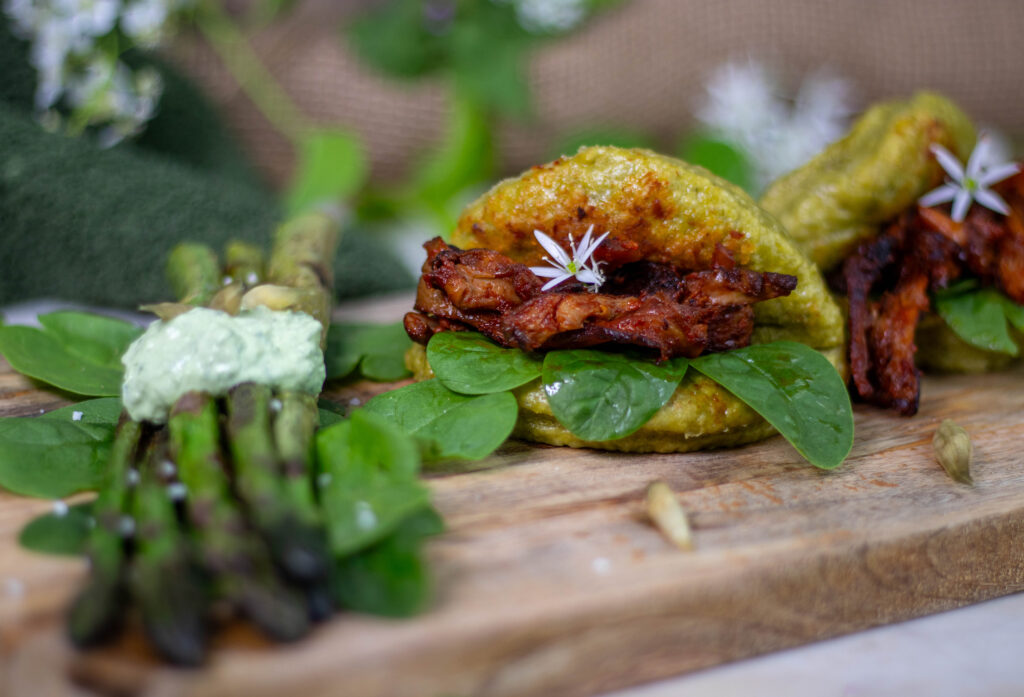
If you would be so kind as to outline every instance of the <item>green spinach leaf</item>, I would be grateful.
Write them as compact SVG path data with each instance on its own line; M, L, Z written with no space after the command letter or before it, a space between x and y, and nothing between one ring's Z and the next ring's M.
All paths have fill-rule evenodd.
M356 410L349 419L319 431L316 438L320 469L321 495L332 552L340 558L366 548L391 534L402 521L429 504L429 491L418 481L419 459L415 443L397 427L386 420L364 410Z
M60 311L42 315L37 318L44 330L53 335L72 352L78 353L88 360L120 367L120 359L130 344L142 334L143 330L135 324L118 319L86 313L69 311Z
M394 617L408 617L424 609L430 597L431 581L428 568L421 549L426 538L441 533L444 528L442 520L432 508L426 507L403 520L391 535L372 547L352 556L339 560L332 580L336 598L342 606L355 611Z
M326 409L322 407L318 409L320 425L320 428L325 428L333 425L343 420L344 416L340 413L332 409Z
M19 544L29 550L46 554L76 556L84 553L86 541L94 524L92 513L93 501L70 506L64 515L57 515L54 511L43 514L30 521L19 533Z
M475 396L460 395L447 389L437 380L428 380L378 395L366 403L366 409L391 421L405 432L421 441L425 448L424 458L428 460L455 459L477 460L487 456L499 447L511 433L517 418L518 406L514 396L509 392Z
M0 326L0 351L15 370L23 374L72 393L90 396L115 396L120 394L123 369L120 358L131 342L140 335L142 330L131 323L90 314L74 312L60 312L38 317L43 329L21 326Z
M590 350L551 351L545 356L542 373L545 392L553 413L560 423L578 437L593 441L613 440L631 434L645 423L669 400L685 373L688 362L681 358L659 365L627 355Z
M1018 305L994 288L977 288L975 284L960 284L935 294L935 309L957 335L967 343L980 349L1017 356L1021 350L1009 333L1008 322L1019 330L1024 331L1024 307Z
M852 410L845 384L833 366L824 356L805 345L793 342L776 342L751 346L723 353L709 354L690 361L691 367L706 375L739 398L772 424L811 464L824 469L834 468L844 460L852 448L854 429Z
M445 387L455 392L472 395L506 391L531 381L541 375L541 362L532 358L520 350L499 347L477 332L441 332L431 337L427 347L427 359L436 376Z
M121 406L118 399L96 399L63 408L38 417L11 417L0 419L0 486L21 495L43 498L61 498L79 491L95 489L103 483L110 450Z
M386 382L402 379L410 374L404 363L404 356L411 343L401 322L387 325L349 324L333 324L329 327L325 357L327 380L340 379L350 375L358 367L362 375L371 380Z

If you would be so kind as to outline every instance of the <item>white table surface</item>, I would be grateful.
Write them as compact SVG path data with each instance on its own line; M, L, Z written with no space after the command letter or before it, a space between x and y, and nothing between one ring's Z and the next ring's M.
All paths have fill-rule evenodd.
M602 697L844 697L1024 697L1024 592L939 614L753 658L686 675L603 695ZM34 324L35 315L59 309L90 309L65 302L41 300L0 308L5 322L12 324ZM382 301L379 314L382 321L395 319L395 313L409 305L406 296ZM134 313L102 310L107 314L135 320L141 316Z

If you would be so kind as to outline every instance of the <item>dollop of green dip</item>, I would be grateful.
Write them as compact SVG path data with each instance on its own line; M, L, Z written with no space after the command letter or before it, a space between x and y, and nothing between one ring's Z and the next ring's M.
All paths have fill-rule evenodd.
M167 321L154 321L144 334L131 344L122 358L125 369L122 396L124 407L134 420L164 423L173 404L188 391L200 391L221 396L236 384L254 382L278 389L318 394L325 379L324 357L320 346L321 324L311 316L301 312L279 311L258 307L235 316L204 308L196 308Z

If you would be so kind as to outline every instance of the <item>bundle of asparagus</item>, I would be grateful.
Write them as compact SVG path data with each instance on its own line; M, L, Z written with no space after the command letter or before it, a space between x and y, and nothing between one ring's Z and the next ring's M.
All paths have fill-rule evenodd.
M220 607L245 616L271 638L285 642L304 636L313 622L332 613L331 581L332 562L313 478L314 435L319 421L316 396L243 382L221 397L192 391L179 398L164 426L135 421L122 413L110 459L109 478L94 505L96 524L87 542L91 574L68 614L70 637L77 646L93 646L114 634L132 605L153 645L168 661L191 666L203 660L212 617ZM328 327L332 294L332 261L338 238L336 225L326 216L313 215L290 221L277 231L268 264L259 249L239 242L228 245L222 270L213 251L199 244L180 245L169 258L169 276L180 301L150 308L165 320L199 305L233 314L258 306L307 312Z

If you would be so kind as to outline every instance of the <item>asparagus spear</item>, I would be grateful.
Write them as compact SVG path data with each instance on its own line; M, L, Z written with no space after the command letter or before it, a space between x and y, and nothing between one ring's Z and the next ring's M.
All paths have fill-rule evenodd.
M232 278L233 282L248 287L254 286L264 280L265 272L265 263L263 250L258 246L232 239L225 247L225 273Z
M316 532L326 553L330 550L322 513L315 497L313 456L315 432L319 425L319 414L315 396L285 390L277 396L281 405L273 424L275 441L284 477L284 491L303 524ZM330 581L308 588L309 607L311 616L315 619L323 619L330 615L334 608ZM327 574L331 574L333 566L328 563Z
M121 618L125 557L125 536L132 531L125 526L133 520L127 517L132 493L133 471L132 466L142 433L141 425L122 414L111 453L108 480L100 492L94 506L96 524L89 536L87 543L90 572L88 581L70 608L68 624L70 638L76 645L84 647L98 644L108 637L119 625Z
M282 286L287 286L304 292L298 306L292 308L304 311L316 318L324 326L321 345L325 344L327 327L330 321L331 304L333 293L333 275L332 262L338 242L338 228L334 220L323 214L308 214L288 222L277 229L268 268L268 276L271 283Z
M167 264L167 275L173 290L182 303L198 306L207 304L222 286L222 278L216 254L206 245L194 243L181 243L174 248L169 256Z
M319 415L316 398L310 395L289 391L279 393L278 399L281 405L273 424L273 430L278 454L282 464L286 493L303 521L316 526L323 525L323 519L315 498L312 479L313 471L312 467L314 435L319 425Z
M268 387L251 383L244 383L233 388L228 395L228 438L238 493L247 506L255 525L268 542L273 556L289 576L300 581L316 581L325 578L329 564L326 537L322 528L305 522L303 516L285 493L271 431L269 415L271 392Z
M216 403L207 395L193 392L182 396L174 407L169 422L171 453L177 464L179 477L188 490L188 511L192 537L203 563L216 587L216 592L241 610L270 637L283 641L298 639L307 632L309 625L303 597L278 579L265 544L247 527L242 511L232 493L220 449L219 417Z
M175 508L175 487L182 487L171 474L162 471L167 464L166 430L162 429L154 437L141 468L141 475L133 503L136 526L136 544L130 578L132 594L138 605L146 633L159 652L171 662L182 665L197 665L203 660L207 640L205 616L207 604L203 587L195 566L187 537L179 526Z
M227 246L225 254L226 261L225 278L230 281L217 291L208 302L208 307L236 315L242 307L242 299L248 288L258 283L263 273L263 256L260 248L235 240Z

